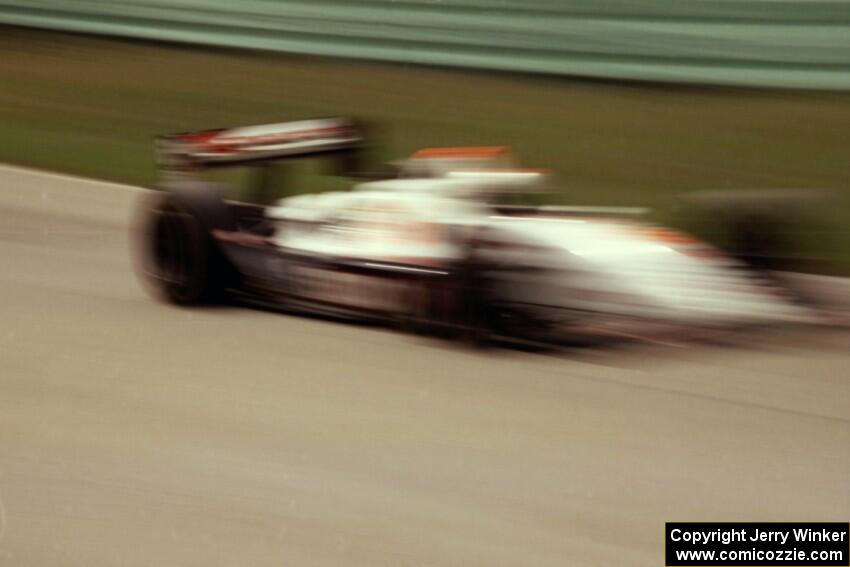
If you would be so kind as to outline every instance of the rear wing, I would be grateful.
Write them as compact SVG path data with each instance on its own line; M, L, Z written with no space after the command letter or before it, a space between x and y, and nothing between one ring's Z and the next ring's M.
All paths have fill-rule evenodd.
M361 132L353 120L345 118L322 118L280 123L170 134L157 137L155 141L155 150L158 164L162 169L172 171L185 171L208 167L235 165L253 161L303 157L359 149L363 141Z

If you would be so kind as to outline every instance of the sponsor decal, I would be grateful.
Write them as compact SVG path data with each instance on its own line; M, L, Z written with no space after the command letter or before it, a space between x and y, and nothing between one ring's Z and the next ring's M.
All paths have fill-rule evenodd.
M226 136L211 139L206 143L214 148L227 147L235 149L246 146L261 146L300 142L310 140L336 137L340 137L351 132L350 128L344 127L335 127L289 132L284 132L256 135Z
M408 293L408 284L402 280L396 280L378 276L352 273L303 265L295 265L290 272L295 294L311 300L369 310L393 312L399 310L404 303L405 294Z

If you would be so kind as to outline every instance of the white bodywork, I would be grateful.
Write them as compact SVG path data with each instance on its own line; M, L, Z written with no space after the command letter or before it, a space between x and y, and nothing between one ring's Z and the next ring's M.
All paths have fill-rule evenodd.
M503 189L518 180L505 178L505 183L490 176L446 177L425 179L398 179L361 184L349 192L299 196L282 200L266 213L279 224L272 241L279 247L305 255L402 264L427 269L449 268L469 254L469 242L475 242L476 259L493 268L488 274L502 300L522 305L552 320L573 321L582 317L712 325L809 319L809 313L786 300L779 291L761 283L740 265L712 248L685 235L627 219L546 214L543 210L534 214L502 216L483 197Z

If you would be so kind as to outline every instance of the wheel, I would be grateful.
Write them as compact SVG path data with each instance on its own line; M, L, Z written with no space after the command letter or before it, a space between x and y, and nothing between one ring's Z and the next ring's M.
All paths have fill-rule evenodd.
M225 261L197 214L178 198L171 194L157 197L146 211L141 238L143 276L155 293L167 301L179 305L191 305L217 303L225 299L228 276Z
M428 299L430 317L443 336L473 347L485 347L490 344L495 330L493 323L493 288L489 279L487 266L482 262L472 240L464 245L465 250L461 259L449 270L450 275L429 289Z
M406 333L423 336L436 336L472 344L484 343L489 333L488 323L483 312L485 304L481 295L483 290L471 280L473 267L464 263L453 268L450 274L442 278L433 280L415 280L407 282L403 287L399 296L400 311L391 319L391 324L398 330Z
M391 319L391 325L400 332L415 335L427 335L432 333L432 304L433 300L430 286L425 282L417 280L412 280L402 285L398 294L399 311Z
M484 259L473 243L456 271L456 298L454 302L457 308L455 315L456 326L455 337L464 343L479 347L486 347L505 340L512 342L524 342L528 344L546 344L552 341L554 329L551 323L524 305L513 301L505 283L504 267Z

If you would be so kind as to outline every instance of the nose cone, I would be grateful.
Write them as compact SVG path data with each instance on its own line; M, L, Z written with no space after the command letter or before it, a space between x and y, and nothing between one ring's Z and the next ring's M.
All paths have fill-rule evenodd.
M582 293L593 303L593 308L601 312L659 319L686 324L721 324L811 320L809 311L791 303L775 288L760 280L740 265L703 243L681 233L647 226L636 223L596 219L576 220L554 219L550 221L529 222L524 229L537 238L563 251L565 282L559 303L574 304L575 299L583 300ZM580 265L582 277L570 277L570 269Z

